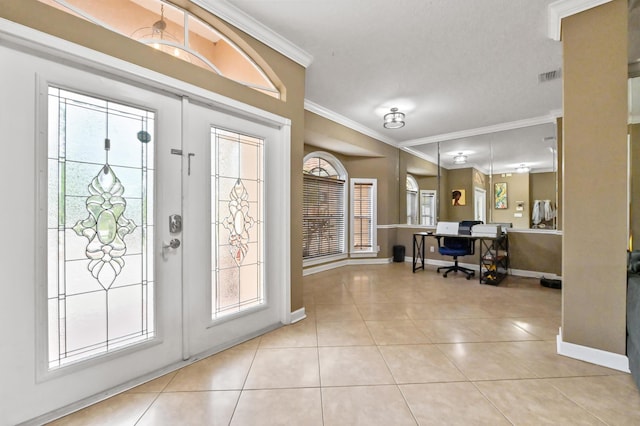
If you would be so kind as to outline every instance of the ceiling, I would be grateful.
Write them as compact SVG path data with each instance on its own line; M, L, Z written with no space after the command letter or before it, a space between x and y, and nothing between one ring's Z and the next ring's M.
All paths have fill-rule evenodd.
M562 64L561 43L547 37L547 7L553 0L398 0L391 2L387 0L226 0L231 4L310 54L314 58L307 69L306 94L307 105L314 105L334 116L356 124L358 130L391 144L428 157L433 154L433 142L455 140L441 145L441 151L469 150L487 156L487 140L492 140L494 160L499 152L525 152L530 149L538 149L546 137L555 135L553 120L562 108L561 79L540 83L538 74L559 70ZM315 133L307 142L350 155L360 155L344 141L324 140ZM406 127L393 130L382 128L383 117L394 106L406 114ZM486 159L469 156L470 163L486 164ZM486 135L500 129L511 129L501 135Z

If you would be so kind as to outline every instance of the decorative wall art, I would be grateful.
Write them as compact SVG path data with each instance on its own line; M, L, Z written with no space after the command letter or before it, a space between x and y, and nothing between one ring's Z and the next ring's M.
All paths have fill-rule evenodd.
M462 206L466 205L465 189L454 189L452 192L452 205L455 206Z
M507 195L508 197L507 190L507 182L502 182L500 183L495 183L494 187L495 201L495 209L508 209Z

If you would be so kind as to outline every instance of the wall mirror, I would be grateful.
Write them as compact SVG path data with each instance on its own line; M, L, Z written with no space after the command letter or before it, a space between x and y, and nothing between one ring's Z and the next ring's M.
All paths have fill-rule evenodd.
M435 191L439 194L436 220L456 221L472 219L486 222L511 223L515 229L557 229L558 193L557 181L558 157L555 121L537 125L410 147L412 152L438 166L432 176L418 174L422 170L406 161L406 172L418 182L418 191ZM418 210L423 209L421 197L418 197Z
M640 66L640 62L635 62L636 67L630 72L629 87L629 141L630 145L629 149L630 157L629 177L630 183L630 197L629 204L630 212L629 216L630 236L630 248L635 249L639 248L640 234L640 190L640 172L638 171L640 163Z

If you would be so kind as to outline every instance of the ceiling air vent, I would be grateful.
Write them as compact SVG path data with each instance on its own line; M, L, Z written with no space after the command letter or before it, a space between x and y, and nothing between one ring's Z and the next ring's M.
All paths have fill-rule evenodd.
M539 83L542 83L554 80L561 78L561 69L556 69L558 70L547 71L549 72L540 73L538 76Z

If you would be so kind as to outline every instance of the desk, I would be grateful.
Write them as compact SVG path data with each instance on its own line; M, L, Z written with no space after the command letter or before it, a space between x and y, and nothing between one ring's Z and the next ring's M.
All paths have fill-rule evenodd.
M431 232L421 232L413 234L413 273L420 269L424 270L426 245L425 240L427 236L436 238L449 237L464 238L480 241L479 252L479 283L484 284L497 285L507 276L509 267L508 244L508 237L506 233L496 237L467 235L435 234Z

